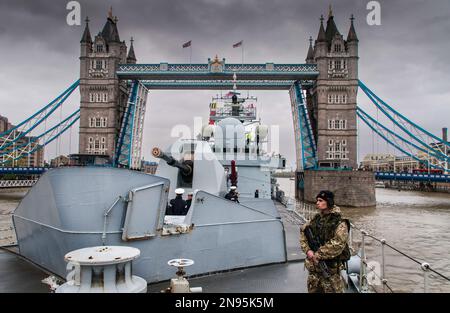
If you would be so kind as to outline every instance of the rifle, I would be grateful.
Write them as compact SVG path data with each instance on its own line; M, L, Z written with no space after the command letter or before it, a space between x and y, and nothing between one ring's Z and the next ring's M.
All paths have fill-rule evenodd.
M321 246L319 242L314 236L310 228L311 227L306 227L304 231L308 244L312 251L316 252L320 247ZM318 265L321 270L323 275L326 279L330 278L330 273L329 269L327 265L324 261L319 261Z

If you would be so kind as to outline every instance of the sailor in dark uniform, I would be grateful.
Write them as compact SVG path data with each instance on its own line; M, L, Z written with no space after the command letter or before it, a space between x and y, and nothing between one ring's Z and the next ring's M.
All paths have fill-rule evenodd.
M240 104L238 102L238 98L236 94L233 94L232 99L232 106L231 104L232 110L232 116L239 116L240 110Z
M167 208L166 214L169 215L184 215L186 211L186 208L187 204L185 200L183 200L182 196L184 193L184 189L180 188L179 188L175 190L176 196L175 198L170 200L168 210Z
M187 214L191 205L193 196L193 192L189 192L187 196L188 197L186 201L186 205L185 214L183 215Z
M239 203L238 197L238 193L236 191L236 186L231 186L229 193L228 192L225 196L225 198L231 201L233 201Z

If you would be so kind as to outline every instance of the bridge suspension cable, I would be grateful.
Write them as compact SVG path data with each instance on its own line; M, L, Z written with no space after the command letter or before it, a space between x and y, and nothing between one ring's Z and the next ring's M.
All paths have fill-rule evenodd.
M0 164L4 164L12 160L17 160L23 157L31 154L47 145L64 133L68 129L76 122L80 119L80 108L59 123L38 136L30 138L30 140L26 143L16 146L12 149L8 151L4 151L0 152L0 158L1 156ZM39 145L41 139L45 142Z
M440 138L429 132L406 117L394 109L382 100L363 83L359 80L359 86L377 108L398 127L415 141L431 152L432 151L436 154L441 156L441 158L447 158L445 151L445 146L450 147L449 143L444 141ZM428 143L431 141L437 141L433 144ZM417 134L413 134L414 131Z
M410 156L415 160L419 162L424 162L432 168L440 169L445 171L445 167L437 165L431 163L427 160L421 159L413 154L412 152L407 151L405 147L403 147L396 142L392 131L388 131L384 133L378 128L375 120L367 115L364 115L361 110L362 109L357 109L357 114L360 119L373 131L390 144L403 153ZM383 129L388 129L383 126ZM387 138L391 136L391 139ZM405 144L407 141L405 139Z
M20 123L16 126L0 134L0 152L6 151L10 147L15 145L18 141L29 133L44 121L46 121L53 112L64 103L64 102L72 93L79 85L79 79L69 87L57 97L47 105L38 111L30 117Z
M394 131L391 130L372 117L361 108L357 106L357 112L361 113L366 118L373 124L375 124L379 130L381 129L390 135L395 141L395 137L396 138L400 140L404 143L432 156L433 156L437 159L444 162L448 162L450 161L450 157L430 151L406 139L398 134Z

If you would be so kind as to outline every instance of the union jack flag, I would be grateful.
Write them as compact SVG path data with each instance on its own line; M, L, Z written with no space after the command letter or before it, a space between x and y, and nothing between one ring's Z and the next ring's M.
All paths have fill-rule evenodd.
M187 48L187 47L191 46L191 42L193 42L191 40L187 42L182 45L183 48Z
M239 47L243 44L243 40L242 40L238 42L234 44L233 43L233 48L235 48Z

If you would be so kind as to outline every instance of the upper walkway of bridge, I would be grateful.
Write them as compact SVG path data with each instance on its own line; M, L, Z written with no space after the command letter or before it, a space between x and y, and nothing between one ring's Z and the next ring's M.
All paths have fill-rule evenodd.
M221 61L217 60L203 64L171 64L167 63L151 64L123 64L119 65L116 73L119 79L140 80L148 89L231 89L233 86L233 74L237 75L239 89L260 89L285 90L290 88L295 81L303 81L307 84L316 79L319 74L319 72L316 64L276 64L272 63L258 64L226 64L224 60Z

